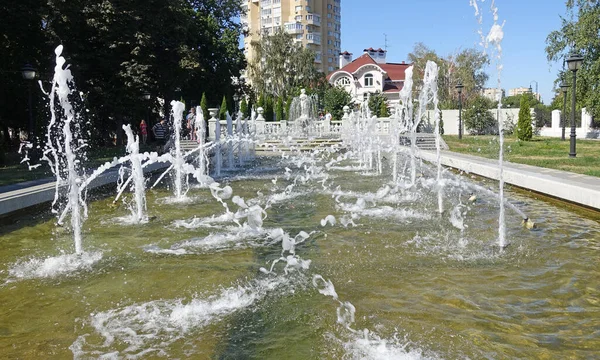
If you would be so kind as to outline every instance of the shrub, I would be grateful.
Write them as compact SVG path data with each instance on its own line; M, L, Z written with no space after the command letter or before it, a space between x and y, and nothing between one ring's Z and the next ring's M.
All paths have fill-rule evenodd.
M521 99L520 108L518 118L517 128L516 130L518 139L523 141L527 141L531 140L533 135L532 124L532 120L530 111L529 100L527 96L523 96Z
M473 102L472 107L463 112L463 116L465 128L470 134L474 135L497 134L498 130L497 121L492 113L488 109L488 100L482 97L477 97Z

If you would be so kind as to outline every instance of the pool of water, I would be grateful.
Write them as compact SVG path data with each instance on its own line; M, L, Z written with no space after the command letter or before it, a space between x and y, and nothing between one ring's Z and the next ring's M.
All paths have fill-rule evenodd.
M167 187L147 192L149 224L127 225L127 206L112 206L112 197L98 196L89 204L89 217L84 226L83 255L74 256L69 230L55 226L55 218L48 213L11 219L0 235L0 352L3 358L144 358L315 359L594 358L600 348L600 226L596 221L508 190L508 199L538 224L535 230L524 229L519 215L507 208L507 238L511 245L502 251L496 247L498 203L495 198L473 186L493 187L497 185L445 172L444 214L438 214L436 183L427 177L434 172L424 164L416 187L390 185L390 173L379 175L350 167L356 165L348 161L326 170L323 162L302 161L293 159L260 158L249 169L218 180L232 187L234 194L264 208L267 215L261 229L250 229L220 217L226 209L204 188L191 188L186 202L174 202ZM284 261L278 262L269 274L272 262L282 256L282 244L274 234L278 228L293 236L303 231L311 235L294 250L306 267L284 271ZM322 278L335 287L336 298L324 289ZM335 218L335 225L323 221L330 214ZM239 208L229 199L228 206L234 212ZM355 307L353 322L346 310ZM474 203L468 200L473 192L478 196Z

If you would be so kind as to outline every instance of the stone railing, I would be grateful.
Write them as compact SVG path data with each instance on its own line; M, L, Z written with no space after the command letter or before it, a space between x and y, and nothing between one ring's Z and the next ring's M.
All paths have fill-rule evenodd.
M286 120L267 122L263 115L265 111L261 108L257 109L258 116L253 120L248 119L243 121L243 125L247 120L248 126L247 132L259 140L276 139L295 135L334 138L341 138L346 126L350 126L351 120L350 109L344 106L344 115L342 120L319 120L315 121L307 128L297 128L295 124ZM218 109L209 109L211 112L211 117L208 122L209 140L222 139L227 136L227 120L216 120L216 113ZM386 136L390 135L391 127L391 118L378 118L376 128L378 136ZM234 120L232 125L233 133L237 133ZM218 128L220 131L220 136L216 138L216 132Z

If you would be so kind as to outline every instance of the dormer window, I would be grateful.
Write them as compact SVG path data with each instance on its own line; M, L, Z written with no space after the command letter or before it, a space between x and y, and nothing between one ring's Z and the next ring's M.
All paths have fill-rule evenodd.
M372 87L374 83L374 79L373 74L369 74L371 73L364 75L364 86L367 87Z

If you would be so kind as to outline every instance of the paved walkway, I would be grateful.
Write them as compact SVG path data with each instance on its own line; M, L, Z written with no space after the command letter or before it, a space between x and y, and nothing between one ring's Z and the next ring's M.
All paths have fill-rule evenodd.
M543 168L528 165L504 162L503 171L505 183L544 194L595 209L600 210L600 178L563 171ZM442 150L441 159L442 165L450 167L495 180L499 180L499 173L498 160L484 158ZM421 151L421 158L429 162L436 163L436 151Z
M51 178L47 178L9 185L0 186L0 216L32 206L33 206L54 200L56 182ZM91 189L112 183L116 183L118 178L118 168L113 168L97 178L87 187ZM145 173L156 171L169 165L165 163L154 163L143 169Z

